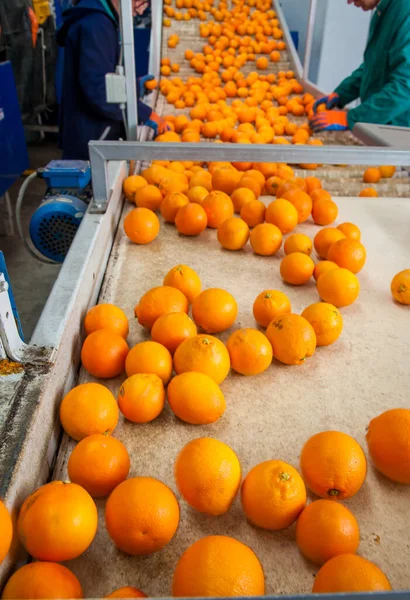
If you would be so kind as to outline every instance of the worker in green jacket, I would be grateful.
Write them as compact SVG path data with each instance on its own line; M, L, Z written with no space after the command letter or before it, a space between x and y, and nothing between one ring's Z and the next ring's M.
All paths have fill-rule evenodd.
M314 106L314 115L310 122L312 128L316 131L330 130L334 131L352 129L357 122L383 124L410 127L410 0L348 0L349 4L353 3L364 10L376 9L371 22L369 36L362 64L329 95L319 99ZM358 107L348 111L340 109L360 97L361 103ZM322 104L326 105L326 111L317 113L317 107Z

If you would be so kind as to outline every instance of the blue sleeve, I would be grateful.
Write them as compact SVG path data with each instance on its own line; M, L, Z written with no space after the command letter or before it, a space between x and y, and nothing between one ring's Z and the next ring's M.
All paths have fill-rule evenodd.
M359 68L354 71L351 75L341 82L341 84L335 89L335 93L337 93L340 97L340 105L343 107L360 97L360 91L361 85L364 69L364 63L362 63Z
M115 72L117 59L118 45L117 31L109 19L104 14L95 14L92 18L84 20L81 26L80 53L79 84L87 102L94 112L103 118L115 121L122 121L121 111L118 105L107 103L106 98L105 74Z

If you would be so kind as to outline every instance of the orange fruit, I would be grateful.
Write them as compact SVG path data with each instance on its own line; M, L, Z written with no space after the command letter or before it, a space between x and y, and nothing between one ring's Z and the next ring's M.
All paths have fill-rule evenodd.
M224 248L230 250L239 250L243 248L248 241L250 233L247 223L242 219L234 217L230 217L223 222L219 227L217 231L217 239Z
M310 197L307 193L303 191L298 188L293 188L284 193L282 197L292 203L296 209L298 213L298 223L301 223L307 220L310 215L312 211L312 201Z
M189 192L188 190L187 196L190 202L202 205L202 203L207 196L208 196L209 192L205 187L201 186L193 186L195 187L190 187Z
M138 244L146 244L152 242L158 235L160 228L160 224L158 218L154 212L146 208L136 208L128 213L124 220L124 232L131 241Z
M168 401L171 408L175 415L180 419L185 422L196 425L208 424L216 421L222 416L226 409L226 404L224 396L219 387L213 379L204 373L196 372L186 372L178 375L172 379L168 386L167 393Z
M118 406L125 418L132 422L139 423L145 423L150 422L159 416L164 407L165 399L165 394L163 382L157 374L151 373L137 373L127 378L122 384L118 394Z
M161 213L163 217L166 222L175 223L175 221L178 211L183 207L189 203L188 197L184 193L178 192L173 192L165 196L161 204L160 209Z
M321 275L332 269L338 268L338 266L335 262L323 260L318 263L316 263L313 275L315 280L317 281Z
M309 176L308 178L307 176L305 180L306 184L306 192L310 195L316 190L321 188L322 186L321 182L319 178L313 176Z
M309 306L302 312L302 316L310 323L315 331L317 342L317 346L328 346L335 342L339 337L343 328L343 320L340 311L333 305L323 302L319 302Z
M293 189L300 189L295 181L287 179L288 180L281 180L282 184L278 186L277 187L276 192L276 196L279 200L279 198L283 198L283 195L287 192Z
M382 176L379 168L374 167L370 167L365 170L363 177L363 181L366 183L378 183Z
M274 319L269 325L266 332L267 337L271 343L273 351L273 356L279 361L285 364L292 365L299 365L304 363L307 358L313 355L316 348L316 336L313 328L307 320L300 316L295 314L282 314Z
M179 233L188 236L195 236L200 234L206 229L208 221L206 212L202 206L198 203L189 203L178 210L175 219L175 224ZM208 195L207 190L206 193Z
M62 565L50 562L32 562L20 568L11 576L3 590L2 599L7 600L30 600L37 599L52 600L56 598L65 599L78 599L83 598L83 591L80 583L76 576L68 569Z
M192 307L192 315L196 324L207 333L215 333L223 331L230 328L233 324L237 316L238 310L237 304L235 298L228 292L219 288L210 288L202 292L194 301Z
M118 439L102 434L94 434L83 439L74 448L69 458L67 467L69 477L72 482L81 486L93 497L103 497L109 495L116 486L127 478L130 467L130 459L126 448Z
M253 166L253 170L255 170L260 171L263 175L265 179L268 179L276 175L278 168L277 164L275 163L271 163L266 162L262 163L254 163Z
M125 369L128 377L135 374L156 374L161 380L165 386L170 379L172 372L172 356L165 346L154 341L145 341L136 344L129 352L125 365Z
M232 369L243 375L254 375L259 374L267 370L272 361L272 347L265 335L256 329L244 328L236 331L230 336L226 344L230 357Z
M360 290L360 284L358 278L349 270L342 268L332 269L324 273L317 281L317 286L318 292L322 300L331 304L339 308L345 306L352 304L358 297Z
M163 198L161 193L159 189L154 185L146 185L136 190L135 197L135 202L137 206L149 209L153 211L158 210L161 204Z
M284 251L286 255L291 254L296 252L300 252L310 256L312 249L312 241L307 235L303 234L293 234L286 239L284 246Z
M360 241L361 237L361 232L358 226L354 224L349 222L345 222L337 226L337 230L338 229L349 239Z
M208 227L216 229L227 219L233 216L234 208L230 197L225 193L221 191L212 191L205 199L202 204L203 207L207 215L208 221Z
M256 62L256 67L261 70L266 70L268 67L268 59L265 57L259 57Z
M410 270L408 269L400 272L396 274L392 280L391 285L391 292L394 299L401 304L406 305L410 305Z
M197 335L197 329L194 323L186 313L175 313L177 312L163 315L156 320L152 328L151 333L152 340L161 344L173 355L178 346L186 339Z
M181 264L174 267L168 272L163 281L163 286L170 286L175 288L182 292L191 304L201 292L201 281L197 273L193 269L186 265ZM170 312L181 312L177 310L167 311Z
M313 204L312 213L312 217L315 223L322 226L329 225L335 221L338 215L338 208L335 202L331 200L318 200Z
M110 378L118 376L124 371L125 360L129 350L127 343L122 336L108 329L98 329L89 335L84 341L81 352L81 359L83 367L92 375L99 378Z
M410 484L410 465L408 460L410 444L410 409L391 409L372 419L369 425L366 436L369 452L376 469L391 480L398 483L405 484Z
M307 255L301 252L294 252L284 257L280 266L280 273L285 282L294 285L302 285L308 282L311 277L312 277L315 265L312 259Z
M267 223L270 223L278 227L283 234L289 233L291 231L295 228L298 222L298 212L290 201L280 198L270 203L266 210L265 218Z
M339 267L347 269L353 273L357 273L362 270L366 260L366 250L360 241L345 238L335 242L331 245L327 254L328 261L329 260L336 263Z
M347 434L337 431L325 431L314 435L306 442L302 450L300 460L302 474L307 486L318 496L323 498L343 500L351 497L359 491L366 477L366 460L363 450L356 440Z
M255 198L259 198L261 194L261 189L260 182L253 177L248 175L249 174L245 173L240 180L237 186L237 188L245 188L249 189L254 192Z
M218 535L205 537L195 542L182 554L175 568L172 586L172 596L177 597L236 597L259 596L265 594L264 575L261 565L257 557L248 546L231 537Z
M126 339L128 335L129 329L128 320L124 312L118 307L112 304L105 303L94 306L87 313L84 322L85 333L88 335L95 331L102 329L107 329L116 333Z
M177 349L174 356L174 367L177 374L194 371L200 372L210 376L218 384L222 383L229 373L230 367L230 359L229 354L224 344L218 339L209 335L199 335L185 340Z
M3 502L0 499L0 528L1 532L0 543L0 564L7 555L11 545L13 534L13 527L11 517L9 512Z
M312 591L314 593L325 593L374 592L392 590L389 580L381 570L373 563L355 554L342 554L332 558L322 566L315 578Z
M326 259L328 258L328 252L330 248L333 243L346 238L345 234L340 230L336 228L329 227L320 230L316 235L314 239L314 246L317 253L321 258Z
M243 509L247 518L252 524L265 529L274 531L284 529L293 524L306 506L306 489L301 476L291 465L279 460L268 460L257 465L248 473L243 482L241 490L241 500Z
M266 328L273 319L282 314L291 313L291 305L288 297L282 292L274 290L265 290L258 295L253 305L253 314L256 321L259 325Z
M380 166L379 169L380 173L382 178L389 178L393 177L396 171L396 167L394 166Z
M193 440L184 446L178 455L175 464L174 473L177 486L180 493L189 505L196 510L214 516L222 515L228 511L239 489L241 478L241 467L237 456L229 446L218 440L207 437L202 437Z
M359 197L378 197L378 193L376 189L371 187L367 187L363 189L362 189L359 194Z
M148 596L144 592L134 587L130 586L126 586L118 589L112 592L112 593L103 597L107 598L145 598Z
M97 531L98 517L96 505L87 491L75 483L65 483L61 481L54 481L39 488L26 498L21 507L18 518L17 527L20 540L27 551L35 558L42 561L60 562L74 559L81 555L91 544Z
M123 183L123 191L126 198L128 200L135 203L135 196L137 191L141 188L147 186L147 181L142 176L138 175L133 175L126 178Z
M94 434L111 434L117 425L119 413L117 403L113 395L109 389L102 385L97 383L84 383L75 387L66 394L60 406L60 417L61 423L66 433L76 440L79 441L88 436Z
M299 517L296 527L296 542L301 553L309 560L318 565L322 565L335 556L348 553L356 553L360 540L359 526L353 514L341 504L330 500L322 499L313 502L306 507Z
M189 189L200 186L206 189L210 192L212 191L212 174L209 172L203 169L193 174L189 182Z
M251 229L263 223L265 219L265 214L266 208L263 202L255 199L248 202L243 206L240 212L240 217Z
M222 167L215 170L212 175L212 184L213 190L221 191L230 196L233 192L238 184L239 180L242 176L242 174L234 169L229 167Z
M153 164L152 165L143 171L142 170L141 176L146 180L147 184L151 184L158 185L162 177L164 177L168 172L166 168L163 165Z
M309 195L310 195L313 204L319 200L328 200L328 201L332 200L332 198L331 194L327 191L323 189L319 188L315 188Z
M261 191L262 191L265 185L265 178L261 171L256 169L249 169L243 177L251 177L255 179L259 184Z
M182 291L175 286L168 283L162 286L154 287L143 295L134 310L140 324L150 330L157 319L164 314L172 312L188 312L189 305L186 297ZM176 277L176 273L168 273L164 280L169 281ZM182 273L180 278L182 280Z
M127 480L118 485L108 498L105 508L105 522L109 535L117 547L125 553L136 556L148 555L160 550L172 540L178 527L180 514L178 503L172 491L164 484L156 479L148 477L136 477Z
M252 201L255 201L256 199L254 192L248 188L236 188L232 194L231 197L235 212L240 213L244 205Z
M282 234L278 227L269 223L263 223L258 225L251 231L250 240L251 245L255 253L264 256L270 256L276 253L280 248L282 241Z

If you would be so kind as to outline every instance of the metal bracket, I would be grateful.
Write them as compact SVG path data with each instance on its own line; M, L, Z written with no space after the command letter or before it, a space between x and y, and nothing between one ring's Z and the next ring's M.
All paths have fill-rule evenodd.
M43 365L50 363L52 350L48 348L42 347L29 346L22 341L19 335L10 301L8 292L9 286L5 278L3 273L0 273L0 347L9 359L16 362Z

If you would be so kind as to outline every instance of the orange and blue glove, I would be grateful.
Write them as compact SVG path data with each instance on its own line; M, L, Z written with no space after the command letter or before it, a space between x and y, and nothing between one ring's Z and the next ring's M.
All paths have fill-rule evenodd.
M342 110L337 111L333 110L334 111L325 111L320 113L313 116L309 123L311 128L316 132L321 131L344 131L349 129L347 118L347 112Z
M164 119L154 112L152 112L149 118L144 124L154 130L155 137L164 133L170 130L169 126L165 119Z
M150 74L145 75L145 76L138 78L138 97L141 98L150 93L150 92L151 91L146 88L145 87L145 83L154 79L155 79L154 75Z
M340 107L340 96L336 93L331 93L330 95L322 97L315 102L313 106L313 111L316 115L317 111L317 110L320 105L325 104L327 110L332 110L333 108Z

